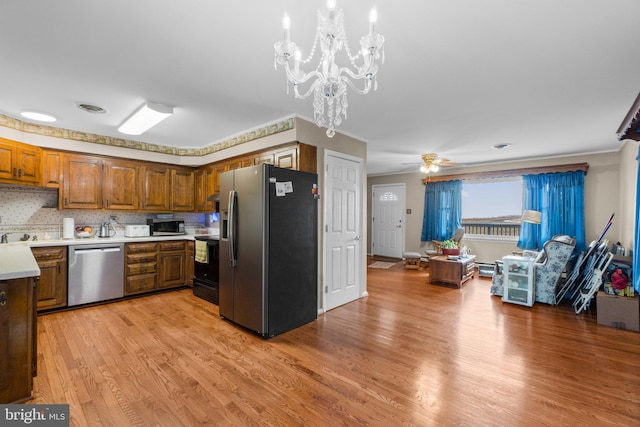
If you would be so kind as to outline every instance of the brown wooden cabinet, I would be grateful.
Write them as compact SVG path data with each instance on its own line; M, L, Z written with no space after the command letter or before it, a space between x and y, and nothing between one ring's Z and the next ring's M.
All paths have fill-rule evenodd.
M155 242L138 242L125 244L125 287L124 292L125 296L145 293L161 289L184 286L187 282L187 240L166 240Z
M254 156L248 157L236 158L224 163L225 165L224 171L234 170L254 165Z
M141 169L141 204L140 208L145 211L164 212L170 211L171 207L171 168L166 165L160 165L144 164Z
M57 151L43 150L42 153L42 184L44 187L59 188L63 180L62 153Z
M171 170L171 187L172 195L171 210L176 211L193 212L195 209L195 170L190 168L189 169L175 168Z
M158 279L158 242L140 242L138 243L129 243L125 244L125 279L124 296L133 295L151 291L157 289Z
M195 274L195 241L187 241L186 244L187 249L185 262L186 280L187 285L193 287L193 281Z
M32 398L33 378L37 372L37 353L36 348L37 326L35 314L35 298L37 290L37 278L21 278L9 280L0 281L0 404L25 402Z
M160 242L159 261L159 272L158 288L162 289L166 288L182 286L186 285L186 241L166 241Z
M103 205L102 198L103 159L99 157L71 154L64 154L63 159L63 185L60 194L60 200L59 205L64 209L101 209Z
M199 212L203 212L206 210L207 194L207 188L206 184L207 176L207 172L205 168L198 168L194 173L194 184L195 210Z
M298 170L298 164L297 147L292 147L281 151L274 152L274 165L281 168Z
M135 162L107 159L104 164L103 185L103 195L104 207L108 209L119 210L139 210L139 171L140 167L139 163Z
M40 185L41 181L41 148L1 138L0 139L0 181L11 183L33 185Z
M40 311L63 307L67 307L67 246L53 246L51 247L32 247L31 249L41 271L37 295L37 310Z
M205 212L215 212L217 208L215 198L212 196L219 194L220 190L220 174L225 170L226 166L225 163L205 166L200 168L196 171L195 188L196 186L196 211Z

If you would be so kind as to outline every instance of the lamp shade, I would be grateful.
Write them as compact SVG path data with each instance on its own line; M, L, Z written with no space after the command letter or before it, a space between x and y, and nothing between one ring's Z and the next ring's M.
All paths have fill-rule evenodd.
M521 218L521 221L524 222L535 224L540 224L541 222L541 212L533 210L525 210Z

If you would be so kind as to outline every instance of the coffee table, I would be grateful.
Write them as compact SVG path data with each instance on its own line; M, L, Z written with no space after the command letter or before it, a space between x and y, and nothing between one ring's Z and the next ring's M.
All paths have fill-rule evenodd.
M468 255L457 259L449 259L448 256L437 256L429 259L430 277L430 283L435 284L440 284L453 286L457 288L461 288L465 282L472 278L476 267L475 261L476 255Z

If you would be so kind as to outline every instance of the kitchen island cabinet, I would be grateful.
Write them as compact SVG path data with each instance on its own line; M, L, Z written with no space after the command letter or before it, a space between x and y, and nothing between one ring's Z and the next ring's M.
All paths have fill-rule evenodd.
M37 295L37 300L36 307L38 312L67 306L67 246L56 246L54 247L33 247L31 250L37 262L40 269L40 277Z
M25 402L31 399L33 386L33 377L37 374L36 339L35 294L37 290L37 277L27 277L8 280L0 280L0 404Z
M40 273L37 263L28 246L19 246L1 245L0 250L0 404L25 402L31 398L33 382L33 377L37 375L36 338L36 301L38 277Z

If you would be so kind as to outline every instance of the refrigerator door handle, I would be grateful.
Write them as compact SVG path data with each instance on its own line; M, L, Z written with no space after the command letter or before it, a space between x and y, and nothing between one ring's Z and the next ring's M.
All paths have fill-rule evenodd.
M228 248L229 252L230 267L234 267L237 265L237 261L235 257L236 251L235 247L236 245L235 227L236 213L235 213L237 193L235 190L229 190L228 212L227 235L229 240Z

